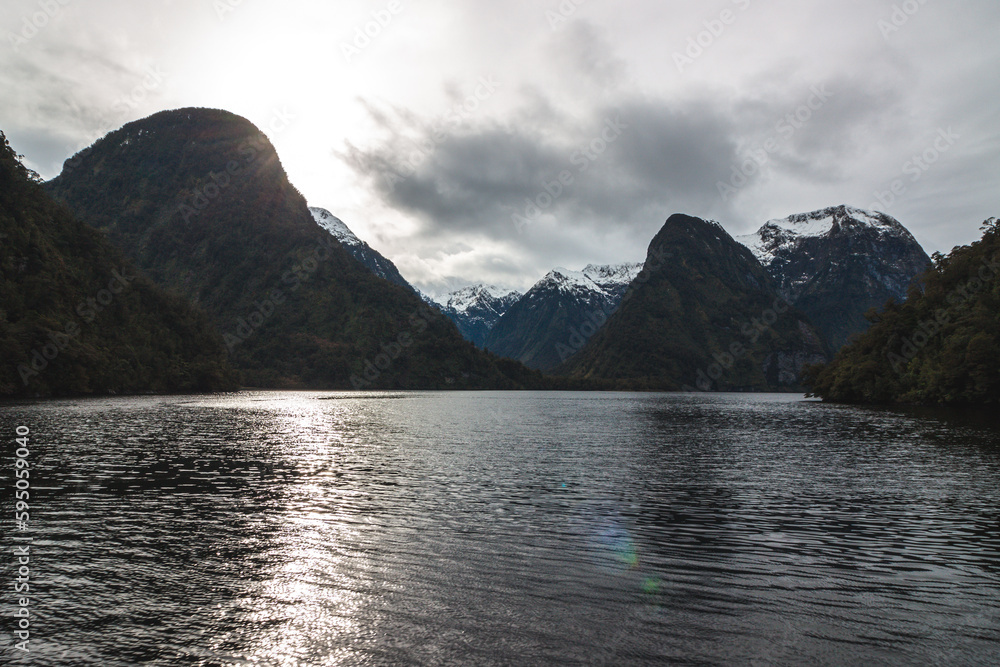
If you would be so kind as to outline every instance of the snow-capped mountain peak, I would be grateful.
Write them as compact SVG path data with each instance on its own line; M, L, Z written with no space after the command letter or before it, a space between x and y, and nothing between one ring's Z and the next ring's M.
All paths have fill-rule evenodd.
M584 271L573 271L561 267L557 267L548 273L536 286L553 286L559 289L571 290L575 288L592 289L600 289L593 280Z
M568 342L575 336L588 337L596 332L617 309L631 284L644 266L640 262L614 265L589 265L579 272L560 267L549 272L528 291L522 299L508 310L491 331L486 343L488 349L500 355L519 360L532 368L547 370L566 360ZM552 322L559 322L559 326L552 326Z
M770 265L778 256L794 247L807 238L829 237L836 234L856 232L862 230L874 230L878 235L896 236L909 241L915 241L902 224L888 214L842 205L768 221L755 233L736 237L737 241L749 248L764 266Z
M583 273L599 284L603 285L616 284L627 285L631 283L638 275L642 271L644 264L635 262L612 265L596 265L592 264L587 266L583 269Z
M498 310L498 302L508 302L513 303L522 295L518 291L492 285L479 284L466 287L446 295L445 307L459 313L467 313L470 308L485 308L489 310Z
M865 330L869 324L864 315L870 307L882 307L888 299L905 300L911 281L927 267L928 257L916 240L902 224L887 214L846 206L838 206L767 222L756 233L736 239L751 250L775 281L779 293L807 315L837 349L853 335Z
M316 207L310 207L310 211L317 224L326 230L337 239L342 244L348 246L358 246L364 243L350 230L345 223L325 209Z
M521 293L515 290L494 285L477 284L468 286L433 299L429 301L454 322L464 337L481 348L490 330L508 309L522 297Z
M644 265L640 263L626 263L617 265L589 265L581 271L574 271L558 267L549 272L532 290L538 289L553 288L570 293L584 293L595 292L613 298L614 294L626 288L639 273Z

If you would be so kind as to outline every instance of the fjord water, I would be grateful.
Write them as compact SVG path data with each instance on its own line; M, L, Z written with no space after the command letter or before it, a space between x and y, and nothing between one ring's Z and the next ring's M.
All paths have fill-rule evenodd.
M26 664L69 665L602 664L998 664L1000 654L1000 429L949 413L887 411L823 405L797 396L531 393L245 393L209 397L150 397L25 403L0 407L3 448L3 553L11 554L13 438L19 424L32 429L32 652ZM2 642L10 640L14 565L3 557ZM18 656L5 643L4 660Z

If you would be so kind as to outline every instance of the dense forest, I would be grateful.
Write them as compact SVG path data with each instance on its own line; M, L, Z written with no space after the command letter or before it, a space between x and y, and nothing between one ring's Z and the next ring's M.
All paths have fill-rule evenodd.
M144 276L100 233L74 218L68 210L54 202L43 190L37 175L26 168L0 131L0 395L9 396L210 391L237 388L237 376L228 363L222 340L204 315L181 298L164 292Z
M980 405L1000 403L1000 223L994 218L984 223L982 239L968 246L957 247L947 256L934 254L932 266L912 288L905 303L889 302L881 312L869 311L872 327L839 352L830 364L811 367L806 374L806 381L814 395L830 401L849 403L945 405Z

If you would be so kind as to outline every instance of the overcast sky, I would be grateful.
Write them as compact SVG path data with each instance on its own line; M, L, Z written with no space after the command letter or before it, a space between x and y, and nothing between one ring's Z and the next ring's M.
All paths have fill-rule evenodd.
M734 235L748 233L773 218L844 203L889 212L910 229L929 253L974 241L984 219L1000 214L1000 4L993 0L716 0L705 2L578 0L404 0L339 3L297 0L5 0L0 8L0 126L31 167L51 179L68 156L114 128L164 109L192 106L224 108L255 122L272 139L293 182L314 206L326 207L395 263L412 283L431 293L478 281L526 288L553 267L642 260L649 241L670 214L680 212L719 220Z

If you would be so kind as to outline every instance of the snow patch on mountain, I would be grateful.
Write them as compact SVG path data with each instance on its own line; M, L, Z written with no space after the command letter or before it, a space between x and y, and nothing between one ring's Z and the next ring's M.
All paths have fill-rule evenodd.
M638 263L626 263L614 265L589 265L583 269L583 273L599 284L606 285L614 284L625 285L629 285L638 275L642 271L644 264L640 262Z
M382 255L356 236L345 223L325 209L311 206L310 211L315 222L334 237L348 253L375 275L416 293L416 291L400 273L392 261Z
M559 267L552 270L530 290L528 294L554 289L571 295L590 295L596 293L609 299L614 302L641 271L643 263L626 263L617 265L589 265L581 271L574 271Z
M446 299L443 303L444 307L457 313L466 314L472 309L481 309L496 312L498 317L522 296L520 292L499 286L479 284L466 287L446 295Z
M325 209L316 207L310 207L310 212L318 225L326 230L338 240L342 244L348 246L358 246L362 245L362 241L349 229L345 223Z

